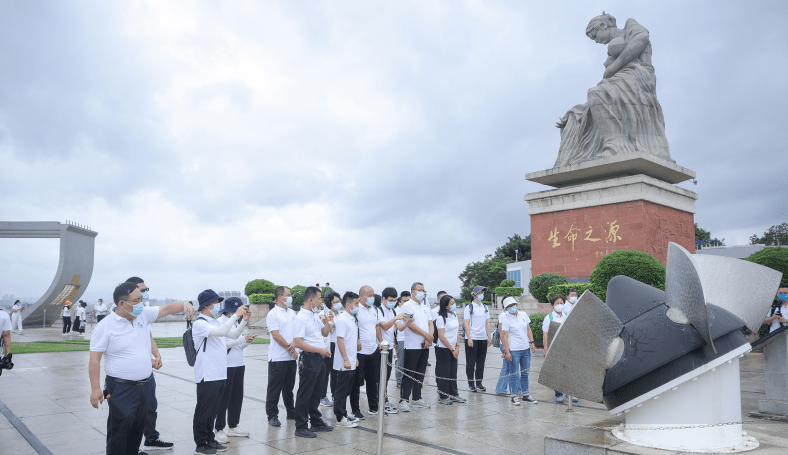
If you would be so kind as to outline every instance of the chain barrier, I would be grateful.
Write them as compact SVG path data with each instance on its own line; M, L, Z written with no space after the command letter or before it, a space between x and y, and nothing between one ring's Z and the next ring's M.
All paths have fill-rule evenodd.
M747 420L735 422L708 424L688 425L680 426L640 428L621 424L629 430L645 431L652 430L674 430L703 428L720 427L732 425L740 425L760 423L785 423L776 418L763 417L751 420ZM583 428L595 430L611 430L615 427L595 425L581 425L531 418L492 409L466 401L463 403L489 411L523 420L551 425L558 425L570 427ZM434 386L425 383L402 371L405 370L418 374L418 372L393 365L386 360L386 363L390 366L401 371L403 375L420 384L424 387L429 387L438 388ZM456 378L440 378L440 379L456 381ZM444 395L455 398L461 398L458 396L454 396L439 392ZM434 405L440 404L438 403L431 403ZM521 373L518 370L517 374Z

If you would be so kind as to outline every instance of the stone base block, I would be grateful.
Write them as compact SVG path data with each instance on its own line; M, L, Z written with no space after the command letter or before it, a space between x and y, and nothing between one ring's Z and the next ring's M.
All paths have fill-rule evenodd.
M788 416L788 401L770 400L759 400L759 409L760 413L775 416Z

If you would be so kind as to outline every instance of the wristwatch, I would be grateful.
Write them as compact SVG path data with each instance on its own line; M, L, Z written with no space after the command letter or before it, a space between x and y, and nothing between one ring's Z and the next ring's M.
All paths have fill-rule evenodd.
M535 344L535 341L529 341L529 344Z

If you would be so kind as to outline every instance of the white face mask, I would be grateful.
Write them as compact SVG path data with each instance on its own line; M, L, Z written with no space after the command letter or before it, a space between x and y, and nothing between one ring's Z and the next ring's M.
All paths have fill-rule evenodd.
M421 302L425 298L426 294L424 292L418 291L416 294L416 299Z
M575 304L577 302L578 298L574 296L570 297L568 298L570 299L568 299L570 303Z
M554 310L558 313L562 313L564 308L564 304L559 304L554 306Z

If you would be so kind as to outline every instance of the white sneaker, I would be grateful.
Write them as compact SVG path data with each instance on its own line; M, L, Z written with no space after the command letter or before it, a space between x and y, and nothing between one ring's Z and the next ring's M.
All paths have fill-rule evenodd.
M344 418L336 424L335 427L342 428L354 428L358 426L356 423L348 421L348 418Z
M229 443L230 442L229 438L224 430L220 430L216 432L215 433L215 439L218 443L223 444Z
M430 408L430 405L423 401L423 399L418 399L420 400L414 401L410 404L414 407L421 408Z
M403 400L403 401L400 402L400 406L399 409L403 412L409 412L410 410L410 406L408 402Z
M242 430L239 426L234 428L228 428L227 433L226 431L227 436L234 437L249 437L250 433L247 431Z

